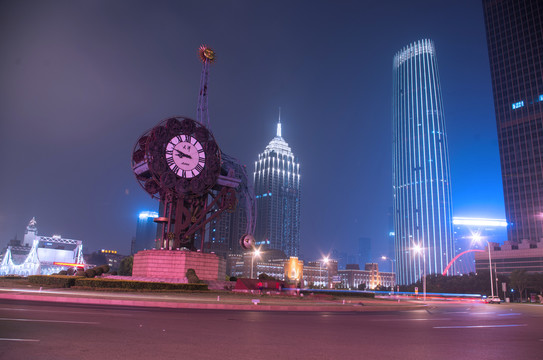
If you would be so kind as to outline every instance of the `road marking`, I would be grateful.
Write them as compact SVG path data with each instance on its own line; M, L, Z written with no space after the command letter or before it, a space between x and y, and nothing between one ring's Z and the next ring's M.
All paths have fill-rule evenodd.
M447 326L433 327L436 329L451 329L470 328L495 328L512 327L516 327L527 326L527 324L505 324L503 325L482 325L462 326Z
M446 312L444 313L451 314L465 314L470 312L466 311L455 311L453 312Z
M37 322L58 323L79 324L101 324L98 322L93 322L73 321L52 320L28 319L25 319L7 318L0 318L0 321L12 321L33 322Z
M477 315L488 315L495 314L495 312L473 312L470 314Z
M135 315L129 314L106 313L85 312L81 311L52 310L35 309L15 308L0 308L0 311L15 311L34 312L53 313L74 314L95 315L112 316L117 316L132 317Z
M383 322L402 321L445 321L452 320L449 318L415 318L413 319L373 319L370 321L379 322Z
M38 342L41 340L33 339L16 339L4 338L0 338L0 341L7 341L24 342Z

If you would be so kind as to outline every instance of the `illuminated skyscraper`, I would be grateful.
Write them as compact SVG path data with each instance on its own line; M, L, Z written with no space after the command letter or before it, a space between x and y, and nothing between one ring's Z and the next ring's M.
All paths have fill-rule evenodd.
M394 56L393 63L393 192L395 247L397 282L401 284L413 283L424 274L442 273L453 256L452 214L448 150L442 99L434 43L430 40L424 39L413 43L405 47ZM419 254L413 250L416 246L423 248Z
M158 217L158 213L149 211L143 211L139 213L136 232L136 236L133 243L131 247L131 254L135 254L139 251L147 249L152 249L156 248L157 236L157 226L155 222L154 223L154 218Z
M538 243L543 237L543 0L519 0L511 1L483 0L485 20L499 146L506 218L508 223L508 240L515 243L525 240Z
M255 236L257 244L263 244L270 248L283 250L286 255L295 257L299 256L300 226L300 164L281 134L281 121L277 125L277 133L267 146L263 153L259 154L255 166L254 178L257 212L257 218Z

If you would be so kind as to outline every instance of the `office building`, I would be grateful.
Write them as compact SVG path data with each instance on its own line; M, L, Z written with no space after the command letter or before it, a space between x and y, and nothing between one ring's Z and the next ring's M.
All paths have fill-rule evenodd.
M393 63L393 200L396 268L398 284L410 284L421 278L424 273L428 274L441 273L453 257L452 212L448 149L442 98L434 43L424 38L405 47L394 56ZM420 248L419 254L414 251L415 246Z
M255 235L256 243L264 245L268 248L281 250L289 257L299 257L300 231L300 197L301 193L300 164L287 143L282 136L281 129L281 121L278 122L276 135L270 142L262 153L258 155L258 159L255 163L254 184L257 212L257 217Z
M360 265L361 265L372 262L373 258L372 249L371 238L367 237L360 237L358 240L358 258L356 262Z
M527 274L543 273L543 243L537 243L526 241L515 242L507 241L503 244L489 242L490 250L490 255L487 247L485 246L484 251L475 253L475 261L476 271L488 271L490 262L492 263L492 269L498 276L503 275L510 276L514 270L526 270Z
M158 217L158 212L146 211L139 212L136 233L136 237L135 237L131 247L131 253L132 255L142 250L149 249L153 249L157 247L157 226L155 222L154 223L154 218Z
M476 272L475 265L475 252L481 252L485 249L487 242L502 244L507 240L507 222L503 219L478 218L464 217L453 217L455 257L459 256L455 261L455 268L448 271L448 275L459 275L472 273Z
M539 0L484 0L483 5L492 82L503 186L506 218L508 223L508 240L515 244L523 240L539 243L543 237L543 2Z
M341 283L336 286L339 288L354 290L364 290L387 289L391 289L395 284L395 275L390 272L380 272L377 263L366 263L363 271L358 268L349 268L342 270L338 270L338 275Z
M242 249L239 242L243 235L254 232L254 227L251 228L253 216L254 206L254 194L250 185L250 180L247 175L246 166L233 161L230 158L226 167L225 165L225 155L223 152L223 167L229 168L235 178L242 180L237 189L237 204L235 208L222 212L219 216L212 219L206 229L205 239L205 252L213 252L225 258L232 254L242 254Z

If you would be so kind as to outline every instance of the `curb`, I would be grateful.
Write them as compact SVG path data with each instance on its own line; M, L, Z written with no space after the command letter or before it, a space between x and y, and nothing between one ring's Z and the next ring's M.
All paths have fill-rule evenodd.
M99 305L124 306L158 308L189 309L235 310L254 311L284 311L307 312L361 312L384 311L405 311L423 309L427 305L410 305L394 306L390 305L376 306L345 305L313 306L309 305L305 306L287 305L283 306L279 305L252 305L230 304L197 303L133 300L107 299L101 299L78 297L52 296L48 296L17 294L0 294L0 299L10 300L33 301L76 304Z

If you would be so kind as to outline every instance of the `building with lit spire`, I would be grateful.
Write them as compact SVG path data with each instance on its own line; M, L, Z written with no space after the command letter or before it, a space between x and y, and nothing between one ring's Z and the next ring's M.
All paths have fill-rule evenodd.
M268 248L281 250L289 257L299 257L300 231L300 202L301 188L300 165L298 159L282 136L280 117L276 135L270 142L262 153L258 155L258 159L255 163L254 180L257 214L255 237L257 245L263 245Z

